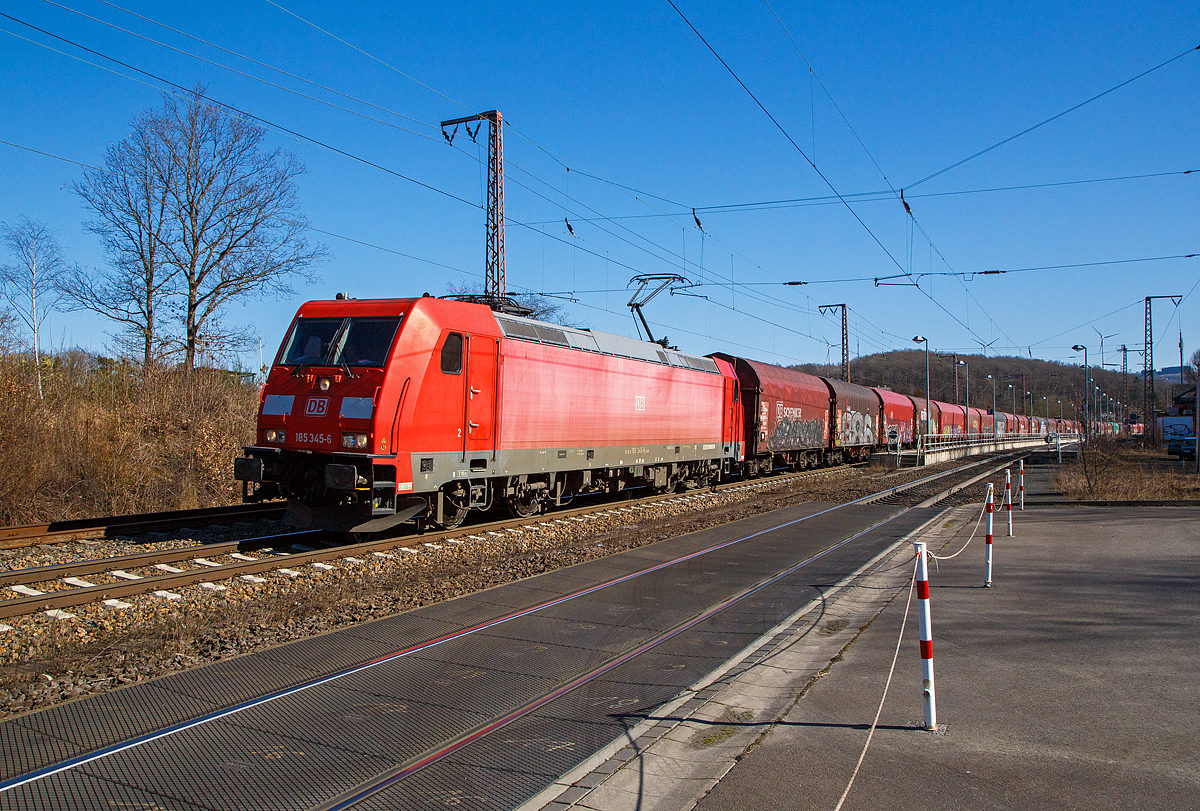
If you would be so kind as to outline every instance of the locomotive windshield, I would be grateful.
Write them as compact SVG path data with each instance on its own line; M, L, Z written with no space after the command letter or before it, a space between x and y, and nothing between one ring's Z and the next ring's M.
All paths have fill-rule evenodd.
M357 366L384 367L402 317L297 318L284 345L281 365L310 366Z

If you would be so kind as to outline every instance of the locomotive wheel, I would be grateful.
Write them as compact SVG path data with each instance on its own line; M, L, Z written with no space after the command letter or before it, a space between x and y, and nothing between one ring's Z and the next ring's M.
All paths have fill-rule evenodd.
M505 503L508 510L513 517L520 518L528 518L539 512L541 501L538 497L531 492L527 492L513 496L506 497Z

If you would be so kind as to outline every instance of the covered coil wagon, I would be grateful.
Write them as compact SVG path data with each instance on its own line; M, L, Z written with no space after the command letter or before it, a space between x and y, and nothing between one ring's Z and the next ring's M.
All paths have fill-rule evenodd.
M830 443L830 399L828 390L821 378L795 370L717 352L712 357L730 364L738 380L745 423L745 459L747 471L752 474L766 472L775 466L784 465L796 468L810 467L823 462Z
M831 448L841 450L843 455L850 458L869 456L871 449L876 445L881 411L881 402L874 390L858 385L825 378L820 378L829 389L832 410L830 426Z
M880 402L880 412L878 444L883 445L889 444L888 439L889 431L894 428L899 442L905 445L910 444L913 440L916 423L916 409L912 398L884 389L872 388ZM922 401L921 410L924 410Z

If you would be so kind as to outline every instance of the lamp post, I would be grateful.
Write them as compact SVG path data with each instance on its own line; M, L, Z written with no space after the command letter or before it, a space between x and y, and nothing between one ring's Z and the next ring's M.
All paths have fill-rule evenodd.
M1085 407L1084 412L1084 438L1088 433L1088 417L1090 389L1090 382L1088 373L1087 350L1087 346L1076 344L1071 349L1076 352L1082 351L1084 354L1084 362L1083 366L1084 376Z
M928 341L926 337L918 335L913 338L913 341L920 344L924 344L925 348L926 362L926 381L925 394L926 408L921 433L922 441L928 432L928 425L930 410L930 394L929 349Z
M1033 410L1033 396L1032 392L1026 391L1023 400L1023 408L1026 412L1026 416L1033 416L1032 412Z
M1008 384L1007 388L1010 390L1012 397L1012 412L1015 418L1016 413L1015 404L1015 390L1013 384Z
M992 381L993 389L993 407L992 411L993 421L993 438L995 438L997 434L996 409L996 381L993 375L987 375L987 379Z

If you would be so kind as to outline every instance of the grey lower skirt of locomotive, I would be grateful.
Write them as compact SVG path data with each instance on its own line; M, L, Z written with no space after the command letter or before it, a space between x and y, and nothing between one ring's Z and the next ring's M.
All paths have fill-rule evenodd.
M243 501L250 503L283 498L289 501L284 523L299 528L361 533L383 532L409 520L419 527L455 528L472 512L486 512L498 507L514 517L530 517L549 505L566 506L575 496L638 492L653 493L692 489L718 483L741 473L733 459L740 454L740 446L720 446L700 454L698 445L673 447L675 462L665 462L669 447L651 449L664 462L630 465L617 460L628 455L616 449L609 455L602 449L576 455L595 461L597 467L574 471L559 452L561 470L501 461L497 470L471 475L473 468L456 469L452 478L431 492L397 493L395 457L293 451L275 447L246 446L246 457L235 460L235 477L243 482Z

